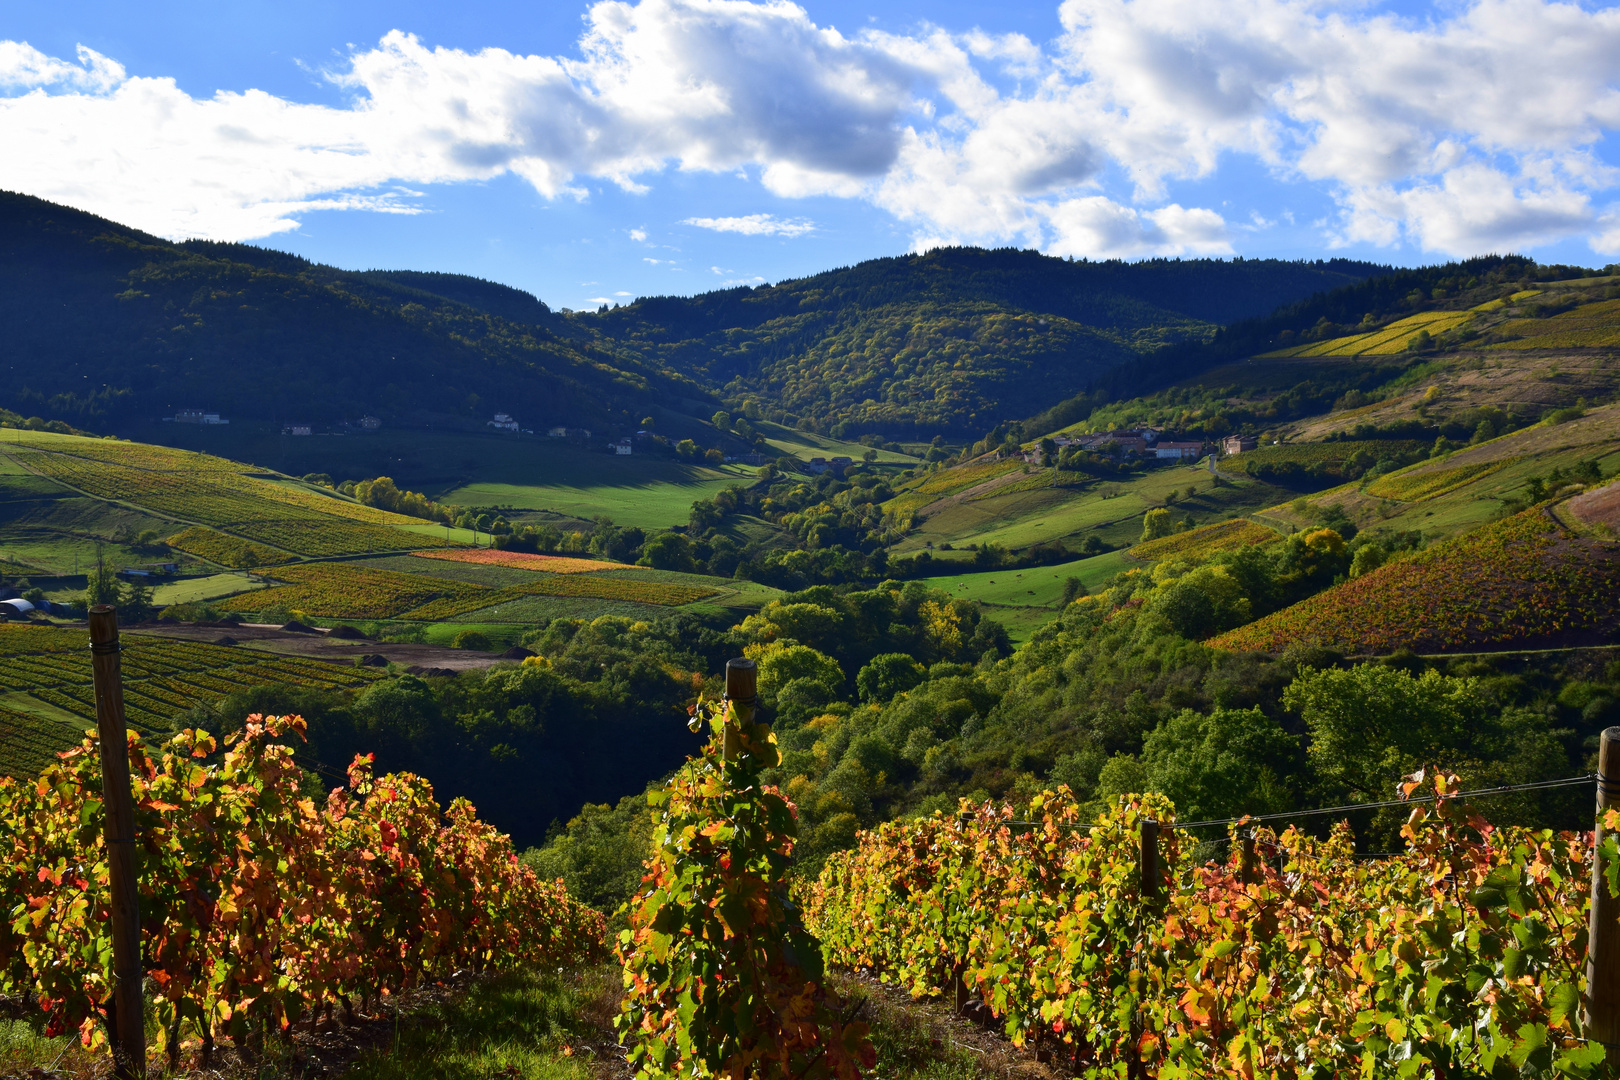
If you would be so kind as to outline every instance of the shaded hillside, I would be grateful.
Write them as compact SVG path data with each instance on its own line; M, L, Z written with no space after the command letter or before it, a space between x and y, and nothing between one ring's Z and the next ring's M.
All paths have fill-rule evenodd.
M877 260L773 286L735 289L688 298L652 297L622 308L574 318L710 386L736 406L755 400L769 416L844 434L878 433L891 437L970 432L1031 414L1059 398L1079 392L1112 371L1128 382L1139 360L1174 344L1198 349L1223 325L1385 272L1388 268L1345 260L1312 263L1269 260L1154 260L1137 263L1068 261L1028 251L957 248Z
M0 324L6 328L7 347L1 364L8 406L21 412L103 428L201 406L240 419L331 423L372 413L394 420L478 423L498 406L533 424L590 419L634 422L654 400L705 395L684 379L613 348L565 340L537 322L550 317L544 305L517 290L452 275L340 272L290 255L241 245L173 244L100 218L21 195L0 193Z

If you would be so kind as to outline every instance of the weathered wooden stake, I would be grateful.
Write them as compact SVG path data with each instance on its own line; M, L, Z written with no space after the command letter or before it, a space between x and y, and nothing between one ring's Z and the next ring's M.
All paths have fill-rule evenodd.
M121 682L120 645L115 608L98 604L88 613L105 811L104 835L109 869L109 898L114 974L112 1009L114 1075L121 1080L144 1080L147 1073L135 848L134 812L127 751L127 730Z
M1244 884L1250 884L1256 880L1255 841L1253 831L1249 830L1243 834L1241 840L1239 865L1240 871L1240 881Z
M725 760L733 760L738 750L738 725L752 722L757 704L757 664L753 659L738 658L727 661L725 698L732 706L735 722L728 722L724 728L723 755Z
M1156 903L1159 898L1159 877L1158 840L1160 825L1156 820L1144 818L1140 823L1140 849L1141 897L1144 902Z
M1589 917L1589 938L1586 972L1588 990L1583 1011L1583 1024L1587 1038L1613 1046L1620 1043L1620 931L1620 900L1611 897L1605 879L1605 860L1600 852L1605 835L1603 816L1610 805L1620 805L1620 726L1604 729L1601 736L1596 798L1597 813Z

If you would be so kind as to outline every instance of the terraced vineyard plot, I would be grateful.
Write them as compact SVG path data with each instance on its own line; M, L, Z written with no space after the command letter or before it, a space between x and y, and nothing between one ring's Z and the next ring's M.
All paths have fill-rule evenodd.
M1443 495L1496 472L1519 460L1516 456L1492 461L1449 468L1403 472L1378 478L1365 488L1367 494L1377 497L1412 502Z
M572 574L606 570L637 569L625 564L591 559L490 549L455 549L451 550L412 552L413 557L506 567L517 569L558 574Z
M1266 543L1280 538L1280 534L1275 530L1246 519L1239 518L1193 529L1180 533L1135 545L1129 549L1129 555L1137 560L1149 561L1182 556L1205 556L1215 552Z
M1368 333L1343 336L1261 354L1266 358L1301 357L1343 357L1361 355L1391 355L1404 351L1409 341L1425 330L1433 336L1461 326L1475 317L1473 312L1430 311L1418 313Z
M1321 646L1354 654L1387 653L1403 647L1426 652L1457 651L1533 641L1581 640L1593 636L1612 637L1620 628L1614 597L1620 594L1620 544L1572 537L1542 509L1532 509L1383 567L1210 641L1211 646L1230 650L1278 652L1292 645Z
M340 564L306 564L275 569L270 576L289 584L231 598L218 604L224 610L257 611L279 606L329 618L381 619L398 617L431 601L470 602L482 607L493 601L482 599L494 591L486 587L455 580Z
M883 510L898 513L914 512L937 500L1010 472L1022 470L1023 462L1013 460L966 465L959 468L944 470L917 481L883 504Z
M65 724L0 707L0 775L22 778L33 776L55 759L55 755L76 745L79 740L72 729Z
M48 450L32 446L6 448L18 462L39 473L103 500L126 502L177 520L195 522L265 545L316 557L420 547L451 546L452 542L427 535L405 534L389 526L420 525L419 520L248 474L246 466L203 455L103 440L56 440Z
M167 543L174 548L224 566L236 569L244 569L282 564L293 560L294 556L275 549L200 526L195 526L168 538Z
M1620 300L1609 300L1585 305L1549 318L1530 318L1509 320L1496 329L1498 334L1511 335L1516 339L1496 343L1488 347L1498 350L1586 347L1620 347Z
M122 657L127 717L132 727L145 733L169 731L174 717L198 705L211 704L234 690L256 685L278 683L324 689L359 687L379 676L374 671L294 658L273 657L244 649L125 634ZM21 693L82 718L88 727L94 724L94 702L87 631L33 626L0 626L0 690ZM0 736L0 773L11 763L4 755L5 739Z
M509 603L524 597L544 596L613 601L668 607L696 602L720 594L717 589L694 585L635 580L592 574L548 576L531 584L514 586L463 597L443 597L404 614L403 618L426 621L439 621L469 615L481 609Z

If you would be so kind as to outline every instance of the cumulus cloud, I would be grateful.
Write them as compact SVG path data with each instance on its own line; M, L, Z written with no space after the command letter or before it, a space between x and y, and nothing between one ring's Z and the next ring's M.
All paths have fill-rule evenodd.
M1553 0L1460 0L1419 20L1316 0L1063 0L1054 41L925 26L910 34L840 34L786 0L596 0L574 55L554 57L436 48L401 30L351 54L329 77L349 95L344 107L306 105L252 90L194 99L166 78L130 77L116 60L82 47L71 61L0 41L0 184L95 211L165 235L251 240L297 227L300 214L330 208L406 214L422 208L415 186L518 175L548 198L587 198L589 179L644 193L665 169L752 174L775 196L865 199L911 227L914 245L1012 242L1093 257L1231 252L1233 230L1216 209L1169 202L1170 184L1212 176L1235 154L1253 158L1282 182L1309 185L1338 204L1322 230L1331 243L1402 244L1449 255L1521 247L1582 234L1601 252L1618 247L1614 211L1593 209L1618 182L1597 148L1620 123L1620 11ZM802 219L760 215L688 219L693 226L753 236L799 236L813 227Z
M681 223L714 231L754 236L758 235L796 237L815 231L815 223L802 219L779 219L766 212L744 216L722 217L696 217L684 219Z

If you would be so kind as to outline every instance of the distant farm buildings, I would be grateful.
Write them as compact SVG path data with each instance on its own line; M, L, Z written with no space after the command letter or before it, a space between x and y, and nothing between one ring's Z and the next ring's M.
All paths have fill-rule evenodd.
M487 422L488 426L501 430L516 432L519 430L519 424L511 415L504 413L495 413L494 418Z
M1203 442L1194 442L1170 441L1166 440L1155 443L1154 454L1156 458L1166 460L1191 460L1195 461L1202 456Z
M367 415L360 418L357 425L360 428L365 431L377 431L382 425L381 420L375 416Z
M172 422L203 425L222 425L229 424L230 420L222 418L218 412L209 412L198 409L182 409L172 418Z
M313 429L312 425L304 424L291 424L283 427L282 435L301 436L309 436L313 434Z
M588 429L563 426L555 426L548 429L547 435L552 438L565 438L589 440L593 433Z
M1228 437L1223 441L1222 448L1225 454L1231 455L1254 450L1258 445L1258 440L1256 436L1233 435Z
M624 456L631 455L633 446L632 440L627 437L612 443L611 446L616 455Z

